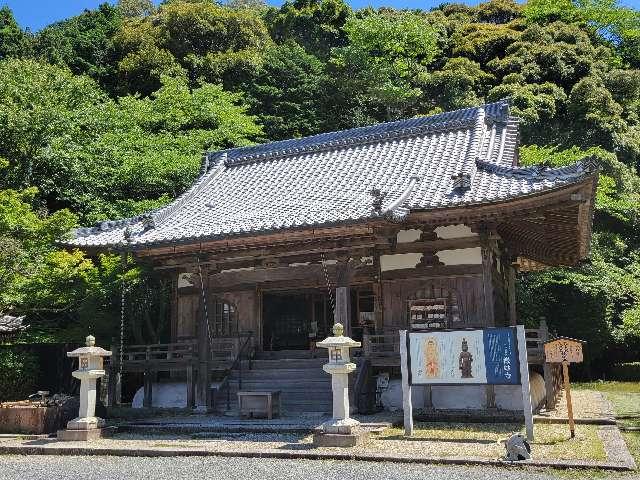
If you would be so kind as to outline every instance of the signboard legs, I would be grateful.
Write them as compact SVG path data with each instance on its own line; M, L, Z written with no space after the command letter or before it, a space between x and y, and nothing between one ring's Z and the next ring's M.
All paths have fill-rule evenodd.
M413 436L413 419L412 410L411 387L409 381L408 359L407 342L407 330L401 330L399 333L401 369L402 380L403 402L404 424L404 428L405 436Z
M563 368L563 374L564 386L566 394L567 410L568 414L568 418L571 436L571 438L575 438L575 425L573 415L572 402L569 377L568 361L562 362Z
M522 397L527 440L532 441L534 440L533 426L533 418L530 391L529 375L527 353L525 330L524 325L516 325L520 373L520 378L522 389Z

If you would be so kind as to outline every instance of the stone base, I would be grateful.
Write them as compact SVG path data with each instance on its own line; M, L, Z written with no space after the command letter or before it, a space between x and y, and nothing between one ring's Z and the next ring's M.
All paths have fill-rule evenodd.
M314 432L313 441L315 447L339 447L346 448L358 446L368 441L370 435L369 431L362 429L353 429L350 434L325 433L320 431Z
M325 422L319 427L319 431L328 434L351 434L353 430L358 428L360 424L357 420L350 418L344 419L332 419Z
M89 441L112 436L116 431L116 427L108 427L106 428L100 428L84 430L59 430L57 433L57 439L61 441Z
M88 430L97 429L101 428L105 426L105 420L101 418L97 417L85 417L81 418L77 418L70 420L67 424L67 430Z

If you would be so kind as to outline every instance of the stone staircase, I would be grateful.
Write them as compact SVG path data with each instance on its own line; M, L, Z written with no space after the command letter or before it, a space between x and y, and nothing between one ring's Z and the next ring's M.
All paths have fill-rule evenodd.
M280 390L281 409L285 415L293 415L301 413L331 413L332 408L331 377L322 370L322 365L328 362L324 350L316 352L316 358L311 358L310 353L306 351L285 350L274 352L259 352L256 357L251 363L251 371L248 361L244 361L242 367L242 391L249 391ZM232 370L228 378L229 386L229 409L227 409L227 389L223 388L216 395L216 410L230 414L237 414L238 409L237 396L240 373L239 368Z

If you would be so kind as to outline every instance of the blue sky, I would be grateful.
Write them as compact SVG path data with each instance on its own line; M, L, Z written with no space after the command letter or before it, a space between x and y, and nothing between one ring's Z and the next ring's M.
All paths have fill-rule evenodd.
M32 31L36 31L49 24L81 13L85 9L93 9L105 0L0 0L0 6L8 5L23 28L29 27ZM375 7L382 6L390 6L398 8L417 8L428 9L443 2L445 0L348 0L353 8L360 8L370 5ZM640 0L622 0L622 4L636 8L640 8ZM280 0L268 0L270 4L278 5L283 2ZM476 4L480 2L476 1L465 1L465 3ZM155 0L156 4L160 0Z

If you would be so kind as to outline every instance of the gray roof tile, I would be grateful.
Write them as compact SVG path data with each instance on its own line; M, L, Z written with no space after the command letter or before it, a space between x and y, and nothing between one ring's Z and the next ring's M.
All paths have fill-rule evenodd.
M592 170L587 162L557 169L517 166L518 120L510 116L507 102L501 101L473 108L320 135L210 153L206 155L202 174L190 189L169 205L146 215L129 219L102 223L95 227L77 229L68 244L76 246L103 246L134 248L296 228L362 221L380 215L398 220L411 210L424 210L494 202L543 191L580 180ZM454 189L452 175L467 174L471 182L469 189ZM374 210L371 192L375 188L384 193L381 211Z

